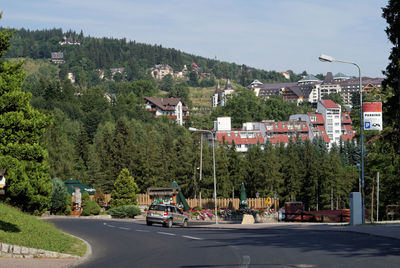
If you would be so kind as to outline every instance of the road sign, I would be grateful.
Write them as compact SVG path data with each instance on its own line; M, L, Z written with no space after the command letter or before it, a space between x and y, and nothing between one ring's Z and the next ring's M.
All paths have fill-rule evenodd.
M382 120L382 103L363 103L363 108L364 126L364 130L381 130L383 129Z

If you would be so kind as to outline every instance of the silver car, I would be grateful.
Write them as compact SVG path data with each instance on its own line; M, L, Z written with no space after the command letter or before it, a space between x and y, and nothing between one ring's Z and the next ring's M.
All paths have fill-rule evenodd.
M179 208L174 205L162 204L152 204L149 208L146 215L146 223L149 227L154 223L160 223L165 227L170 228L174 225L179 225L183 227L187 227L188 219Z

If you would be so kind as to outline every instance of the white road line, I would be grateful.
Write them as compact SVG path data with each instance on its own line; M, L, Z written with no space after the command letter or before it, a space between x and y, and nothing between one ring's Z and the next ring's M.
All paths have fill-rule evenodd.
M174 236L177 234L163 232L157 232L157 233L167 235Z
M242 263L240 267L243 268L247 268L249 266L250 262L250 256L246 255L242 256Z
M204 239L196 237L188 236L182 236L182 237L195 240L202 240Z
M108 227L115 228L116 226L111 225L107 225Z
M134 231L141 232L149 232L151 231L145 230L137 229Z
M122 227L117 227L120 229L126 230L130 230L130 228Z

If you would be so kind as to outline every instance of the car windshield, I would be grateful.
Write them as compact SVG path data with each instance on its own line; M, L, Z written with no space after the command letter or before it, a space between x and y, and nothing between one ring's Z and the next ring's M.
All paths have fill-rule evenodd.
M166 209L166 207L165 206L157 205L151 205L149 209L150 210L161 211L165 211Z

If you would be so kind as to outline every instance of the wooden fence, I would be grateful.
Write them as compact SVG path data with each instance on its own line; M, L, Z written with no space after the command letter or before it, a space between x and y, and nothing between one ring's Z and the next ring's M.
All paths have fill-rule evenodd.
M195 208L199 206L206 209L213 209L215 205L214 198L209 198L205 199L203 198L200 203L200 199L186 199L187 203L191 208ZM238 209L240 200L237 198L231 199L233 198L217 198L217 208L223 208ZM267 208L266 202L268 198L248 198L247 200L249 208L256 209ZM136 204L143 206L147 206L151 204L151 200L148 194L139 194L138 199L138 203ZM272 205L271 207L276 209L279 208L279 199L275 200L271 198Z

